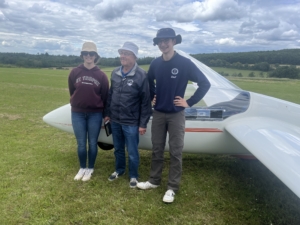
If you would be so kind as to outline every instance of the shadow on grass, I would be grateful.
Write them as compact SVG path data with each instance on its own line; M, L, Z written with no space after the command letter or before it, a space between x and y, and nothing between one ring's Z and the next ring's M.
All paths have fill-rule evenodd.
M257 224L300 224L300 199L290 190L258 160L244 160L222 155L184 155L183 164L184 175L183 176L182 189L190 184L185 185L185 181L189 181L192 179L196 179L200 180L199 184L199 200L202 201L204 197L216 210L220 210L227 214L226 218L226 222L230 222L232 216L244 221L248 219L257 222Z

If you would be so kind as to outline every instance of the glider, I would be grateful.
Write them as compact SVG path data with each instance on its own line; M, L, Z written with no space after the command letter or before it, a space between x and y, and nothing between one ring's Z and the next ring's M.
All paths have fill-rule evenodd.
M185 108L186 122L184 152L191 153L226 154L244 156L254 156L259 160L300 198L300 105L260 94L246 91L241 89L216 72L184 52L177 50L178 53L190 59L205 75L211 83L211 88L202 100L196 105L190 108ZM71 118L71 108L69 103L45 115L42 119L50 125L67 132L73 133ZM98 141L99 147L106 150L114 148L111 135L107 137L103 126ZM151 139L151 128L152 120L150 119L148 126L148 132L140 138L139 148L149 150L152 148ZM195 84L188 84L185 96L186 100L192 95L197 87ZM165 149L168 150L168 144Z

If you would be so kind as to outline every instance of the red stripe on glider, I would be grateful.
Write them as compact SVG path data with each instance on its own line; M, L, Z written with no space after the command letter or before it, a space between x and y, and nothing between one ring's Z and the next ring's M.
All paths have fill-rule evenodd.
M223 132L223 131L217 128L185 128L185 132Z

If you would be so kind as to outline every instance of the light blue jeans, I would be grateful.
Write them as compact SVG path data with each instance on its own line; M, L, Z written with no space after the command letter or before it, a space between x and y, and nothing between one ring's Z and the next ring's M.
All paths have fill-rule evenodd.
M112 134L115 151L114 151L116 163L115 164L115 171L119 174L125 174L126 163L125 150L125 145L126 145L128 153L129 175L130 178L138 178L139 156L138 146L139 142L139 126L134 126L124 125L111 121Z
M98 151L98 145L97 147L98 138L100 131L102 123L102 113L96 112L83 113L75 112L71 112L73 130L77 141L77 149L80 166L80 168L86 168L88 158L88 168L94 168L95 163ZM88 142L88 152L87 149L87 140Z

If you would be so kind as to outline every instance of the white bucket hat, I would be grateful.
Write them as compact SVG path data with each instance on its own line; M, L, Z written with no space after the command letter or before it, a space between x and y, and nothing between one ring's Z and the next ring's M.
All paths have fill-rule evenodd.
M126 50L127 50L133 53L136 57L137 59L138 55L138 51L139 49L137 45L132 42L126 42L124 43L122 48L118 49L119 54L121 52L119 51Z

